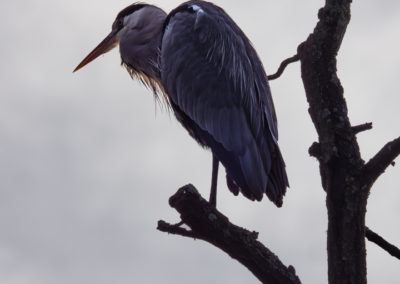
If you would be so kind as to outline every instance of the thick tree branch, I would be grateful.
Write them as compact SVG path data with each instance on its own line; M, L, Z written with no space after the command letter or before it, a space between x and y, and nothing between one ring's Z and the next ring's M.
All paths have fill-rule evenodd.
M337 55L350 20L350 8L351 0L326 0L325 5L318 13L319 20L312 34L297 48L301 63L301 73L309 108L309 113L316 129L319 139L310 149L310 154L317 157L320 165L322 184L327 193L326 201L328 212L328 275L329 283L334 284L343 283L366 284L365 216L368 194L359 183L359 178L364 163L361 157L355 134L349 120L347 106L344 96L344 90L337 74Z
M394 160L400 155L400 137L388 143L372 158L370 160L364 167L364 174L363 176L365 184L370 187L379 177L386 169L389 165L393 164Z
M299 284L301 283L292 266L287 267L279 260L277 256L257 240L258 233L249 231L245 229L230 223L229 219L204 200L193 185L188 185L179 189L176 194L170 198L170 205L178 211L183 222L190 227L191 231L181 228L176 225L170 225L163 221L159 221L158 229L165 232L203 240L212 244L224 251L245 266L263 283L286 284Z
M383 249L387 252L394 257L400 259L400 249L386 241L386 240L376 233L371 230L367 227L366 226L365 234L367 239L372 242L374 243Z
M268 80L273 80L279 78L283 73L287 66L292 63L299 61L300 59L298 54L297 54L293 56L289 58L288 58L281 63L276 73L271 75L269 75L267 76Z

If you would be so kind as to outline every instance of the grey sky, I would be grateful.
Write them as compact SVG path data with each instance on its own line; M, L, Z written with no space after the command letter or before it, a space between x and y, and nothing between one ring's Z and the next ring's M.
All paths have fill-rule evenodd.
M0 5L2 49L0 76L0 284L129 283L257 283L256 279L243 267L223 253L205 243L164 234L155 230L157 220L178 221L178 216L168 205L168 198L182 185L191 182L207 197L210 185L211 155L198 147L171 115L155 106L151 93L131 78L120 65L119 52L115 50L101 57L74 75L72 70L108 33L118 11L132 3L127 1L19 1L3 0ZM298 64L290 65L280 80L270 82L279 121L280 143L287 166L291 186L284 201L284 208L278 209L266 199L260 203L253 203L242 197L234 197L227 189L221 172L217 205L233 222L260 232L260 240L280 257L284 263L293 265L304 283L325 283L327 278L326 263L326 221L325 196L320 184L317 162L306 154L316 135L309 117ZM387 142L399 135L399 55L400 1L380 1L364 0L353 3L353 16L340 53L338 67L353 124L374 121L374 130L359 135L362 154L366 161ZM282 60L294 54L298 45L312 32L322 0L294 1L222 1L214 1L224 8L249 36L260 55L268 73L274 72ZM399 207L400 166L390 167L373 189L369 202L366 224L400 246ZM368 272L370 283L399 284L398 262L372 244L368 244ZM151 2L169 11L181 2L160 0Z

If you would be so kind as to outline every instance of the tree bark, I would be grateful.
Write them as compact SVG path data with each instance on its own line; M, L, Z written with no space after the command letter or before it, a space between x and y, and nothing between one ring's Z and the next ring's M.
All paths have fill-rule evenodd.
M346 283L363 284L367 283L366 274L365 225L365 215L369 188L365 188L360 179L364 163L361 158L355 134L348 117L346 102L343 95L343 89L337 74L336 57L350 19L350 0L327 0L325 6L319 12L319 21L314 31L305 42L299 46L298 51L301 63L301 72L309 107L309 112L319 137L319 142L313 146L313 153L319 161L322 184L327 194L326 201L328 213L328 238L327 242L328 258L328 278L330 284L341 284Z

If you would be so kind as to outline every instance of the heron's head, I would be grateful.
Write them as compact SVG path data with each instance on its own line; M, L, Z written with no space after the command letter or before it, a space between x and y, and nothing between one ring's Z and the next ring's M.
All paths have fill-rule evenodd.
M124 63L136 67L136 59L139 63L143 57L151 57L152 54L145 51L157 50L159 42L155 41L156 35L161 35L163 23L166 17L166 13L159 8L152 5L141 3L135 3L120 11L112 25L112 30L100 44L91 52L86 56L73 72L77 71L101 55L109 51L120 44L121 57Z

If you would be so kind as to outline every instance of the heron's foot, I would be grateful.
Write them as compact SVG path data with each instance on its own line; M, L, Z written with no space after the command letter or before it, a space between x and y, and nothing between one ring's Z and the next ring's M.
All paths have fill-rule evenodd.
M212 207L216 208L216 192L211 191L210 200L209 198L209 203Z

